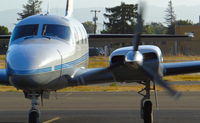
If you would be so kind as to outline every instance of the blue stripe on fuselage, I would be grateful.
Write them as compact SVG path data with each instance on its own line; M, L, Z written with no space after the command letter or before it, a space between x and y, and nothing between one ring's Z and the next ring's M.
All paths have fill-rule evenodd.
M54 67L54 70L61 70L61 67L63 69L70 68L75 65L80 63L88 59L88 53L83 56L73 61L67 63L61 64L63 65L58 65Z
M78 64L79 64L84 61L88 59L89 55L88 57L89 54L87 52L86 54L79 58L73 61L62 64L63 65L58 65L54 66L54 70L56 71L58 70L70 68ZM25 74L37 74L49 72L53 71L52 67L49 67L45 68L38 69L28 70L15 70L10 73L12 73L21 75L22 73L22 75Z

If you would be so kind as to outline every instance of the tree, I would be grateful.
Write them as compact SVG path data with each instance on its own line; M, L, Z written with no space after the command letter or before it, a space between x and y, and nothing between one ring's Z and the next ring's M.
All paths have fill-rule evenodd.
M0 26L0 35L9 35L10 33L7 27L3 26Z
M180 26L181 25L193 25L193 22L190 20L178 20L177 22L176 20L176 25Z
M89 21L85 21L87 22L82 23L85 28L88 34L89 33L93 33L94 32L95 24L94 26L93 22Z
M36 15L34 14L38 14L42 11L41 7L42 1L38 0L28 0L28 3L23 5L23 9L21 13L17 13L19 16L20 17L16 20L21 20L29 16Z
M137 15L138 4L125 4L123 1L120 6L112 7L114 8L106 8L106 14L104 14L104 17L108 19L108 22L104 22L104 24L106 28L107 29L101 32L103 33L113 33L118 34L133 33L134 31L135 19Z
M167 26L166 28L162 23L151 22L153 23L144 26L144 33L149 34L166 34L167 30Z
M175 34L175 25L176 17L174 9L172 3L172 1L170 0L168 4L168 8L165 10L166 14L165 21L166 19L166 24L168 25L168 29L167 33L170 34Z

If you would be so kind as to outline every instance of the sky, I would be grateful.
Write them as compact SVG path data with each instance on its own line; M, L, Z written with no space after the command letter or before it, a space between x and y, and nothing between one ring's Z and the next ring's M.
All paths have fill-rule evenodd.
M74 14L75 18L76 18L82 22L89 21L87 20L92 20L93 14L91 14L90 9L99 9L103 10L100 15L98 13L99 18L99 22L102 26L102 24L104 20L103 13L105 7L113 7L117 5L120 5L121 1L129 4L138 3L138 1L142 1L140 0L74 0L74 6L75 10L80 10L77 12L81 12L82 16L78 13ZM22 5L27 3L28 0L0 0L1 1L0 8L0 13L1 17L0 21L0 25L4 25L8 27L11 31L13 28L15 26L13 25L17 23L16 18L17 20L17 12L22 12L19 10L22 10ZM177 16L177 20L182 19L186 19L191 20L195 23L199 22L200 10L200 0L172 0L174 9ZM165 18L165 11L168 6L168 4L169 0L142 0L146 3L145 14L145 21L146 23L155 22L159 22L164 23L165 21L164 16ZM64 11L62 9L60 14L59 9L60 8L65 8L66 4L66 0L41 0L43 1L42 7L43 11L43 13L46 13L48 2L49 1L50 1L50 8L57 8L53 10L55 12L51 11L53 14L64 15ZM8 10L15 10L9 15L13 15L12 16L8 16L5 14L10 12ZM84 11L80 11L84 9L82 8L90 8L86 10ZM17 8L18 11L16 11Z
M98 7L109 7L117 5L119 5L121 1L125 2L126 3L137 3L138 0L74 0L75 4L74 7L77 8L81 8ZM0 7L0 11L3 11L9 9L14 9L18 8L18 9L22 7L22 3L23 4L27 2L27 0L0 0L1 2ZM174 7L179 6L183 6L181 5L188 6L200 5L200 1L198 0L172 0ZM168 3L169 0L143 0L147 3L147 7L148 5L152 5L160 7L166 7ZM65 6L66 0L50 0L51 6L51 8L65 8ZM49 0L42 0L43 2L42 8L46 8L48 1Z

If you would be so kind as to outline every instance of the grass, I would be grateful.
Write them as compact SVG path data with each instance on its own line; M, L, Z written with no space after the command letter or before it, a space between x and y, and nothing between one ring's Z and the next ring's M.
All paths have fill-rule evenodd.
M97 57L90 57L89 62L89 66L87 67L92 68L105 67L109 66L109 61L108 63L109 59L110 58L103 56L99 56Z
M137 86L85 86L69 87L61 90L58 92L75 92L79 91L88 92L103 92L101 91L108 92L121 92L125 91L126 92L133 91L137 91L137 92L144 88L144 87L140 85L135 85ZM172 86L175 90L180 91L200 91L200 85L174 85ZM164 89L158 86L157 87L157 91L164 91Z
M142 85L138 85L134 86L78 86L65 88L61 90L57 91L60 92L81 92L79 91L84 92L122 92L139 91L144 88L143 87ZM178 91L200 91L200 85L174 85L176 86L171 86ZM9 86L0 86L0 92L23 92L21 91L16 89L16 88ZM158 86L157 89L157 91L164 91L164 89Z
M189 61L200 60L200 56L184 56L180 55L178 56L168 56L164 57L164 61L175 61L173 60L180 61Z
M174 82L188 81L200 81L200 73L199 75L197 74L189 74L187 75L183 75L169 76L163 78L164 80L169 81L174 81L172 82L176 81Z

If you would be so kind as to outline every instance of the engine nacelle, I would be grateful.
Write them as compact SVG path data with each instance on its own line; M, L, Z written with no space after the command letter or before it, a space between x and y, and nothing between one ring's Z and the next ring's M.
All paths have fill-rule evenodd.
M141 45L143 46L139 46L139 51L143 57L143 62L149 61L152 60L157 60L158 62L162 62L163 60L162 54L160 49L158 47L149 45ZM127 62L131 62L129 61L131 60L126 58L130 58L131 51L133 51L133 47L132 46L128 47L120 48L114 51L110 56L110 65L118 63L116 64L123 64ZM134 55L133 52L132 54Z

